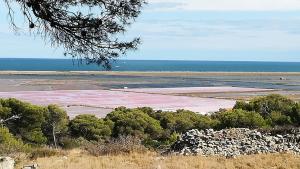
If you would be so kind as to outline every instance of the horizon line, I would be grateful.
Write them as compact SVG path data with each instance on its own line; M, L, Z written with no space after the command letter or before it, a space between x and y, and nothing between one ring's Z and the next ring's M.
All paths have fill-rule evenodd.
M192 60L174 59L131 59L122 58L118 59L112 60L112 62L122 61L126 60L124 61L185 61L187 62L194 61L213 62L264 62L281 63L300 63L300 61L280 61L262 60ZM23 60L30 59L48 60L78 60L80 59L68 58L32 58L28 57L24 58L12 57L13 58L6 57L1 58L0 56L0 59L25 59ZM83 59L82 59L83 61L85 60Z

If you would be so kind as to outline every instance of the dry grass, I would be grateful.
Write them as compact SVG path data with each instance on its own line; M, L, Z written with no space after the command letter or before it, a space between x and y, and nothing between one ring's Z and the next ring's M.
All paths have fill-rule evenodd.
M143 154L137 153L133 153L129 155L113 155L97 157L89 155L78 150L71 150L66 157L56 157L40 158L36 160L41 169L300 169L300 156L297 156L289 154L278 154L260 155L244 156L234 159L228 159L216 157L202 157L192 156L188 157L180 156L165 157L159 156L155 153L149 152ZM18 164L20 165L16 167L20 169L22 164L29 164L33 161L28 161Z

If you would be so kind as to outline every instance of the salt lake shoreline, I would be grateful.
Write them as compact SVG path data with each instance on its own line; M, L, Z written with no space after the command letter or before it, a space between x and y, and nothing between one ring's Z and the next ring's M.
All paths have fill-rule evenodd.
M100 112L95 114L103 116L117 106L125 106L129 107L146 106L164 110L185 108L197 112L208 112L217 110L220 108L231 108L234 104L236 100L247 100L253 97L272 93L285 95L296 100L300 100L300 89L297 87L300 82L300 72L127 72L105 71L0 71L0 91L5 98L10 97L14 97L37 104L42 105L51 103L58 104L64 108L74 116L81 112L87 113ZM98 102L91 102L94 104L87 104L82 102L82 100L72 100L76 94L87 98L93 96L96 92L98 95L89 100L94 101L96 97ZM225 90L221 89L232 86L234 87L264 89L251 91L237 90ZM113 106L106 106L112 103L103 104L107 99L100 101L104 98L111 98L115 103L118 98L117 104ZM129 92L125 91L118 91L118 89L140 89ZM161 103L169 100L169 106L162 106ZM190 104L184 105L180 104L187 102L182 100L190 100ZM52 99L50 103L37 101ZM199 103L202 107L208 106L204 109L199 109ZM205 90L200 89L194 90L198 87L204 87ZM125 102L129 98L133 98L129 103ZM35 98L35 100L26 100L26 98ZM153 100L161 100L158 102L153 102ZM217 90L214 86L223 90ZM275 89L273 90L263 90L265 89Z

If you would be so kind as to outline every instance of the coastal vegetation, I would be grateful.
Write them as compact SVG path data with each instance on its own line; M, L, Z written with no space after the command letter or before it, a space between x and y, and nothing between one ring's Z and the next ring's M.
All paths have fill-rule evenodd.
M148 107L131 109L124 107L117 108L104 118L99 118L93 115L80 115L72 119L67 116L67 112L55 105L43 106L38 106L34 105L14 99L0 99L0 117L1 121L0 136L0 154L14 154L20 152L24 152L28 154L32 157L55 155L59 149L69 149L80 148L86 150L94 155L126 153L133 151L131 150L143 151L147 149L158 151L168 147L175 142L180 134L192 129L213 129L236 128L246 128L268 130L266 131L297 127L300 125L300 107L299 103L280 95L270 95L262 97L254 98L248 102L238 101L232 110L222 110L206 115L202 115L191 111L183 110L177 110L176 112L160 111L156 111Z

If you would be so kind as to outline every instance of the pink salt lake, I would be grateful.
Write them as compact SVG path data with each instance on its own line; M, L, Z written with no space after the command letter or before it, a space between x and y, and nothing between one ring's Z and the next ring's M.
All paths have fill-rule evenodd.
M103 117L113 109L117 107L124 106L129 108L144 107L150 107L157 110L175 111L179 109L185 109L204 114L211 112L217 111L221 108L229 109L233 107L236 101L234 100L221 99L178 96L171 95L169 94L182 93L206 93L229 92L246 92L265 91L269 89L246 88L230 87L193 87L191 88L163 88L127 89L105 90L69 90L47 91L28 91L6 92L0 92L0 98L15 98L32 103L33 104L42 105L57 104L66 109L70 116L74 117L75 115L88 113Z

